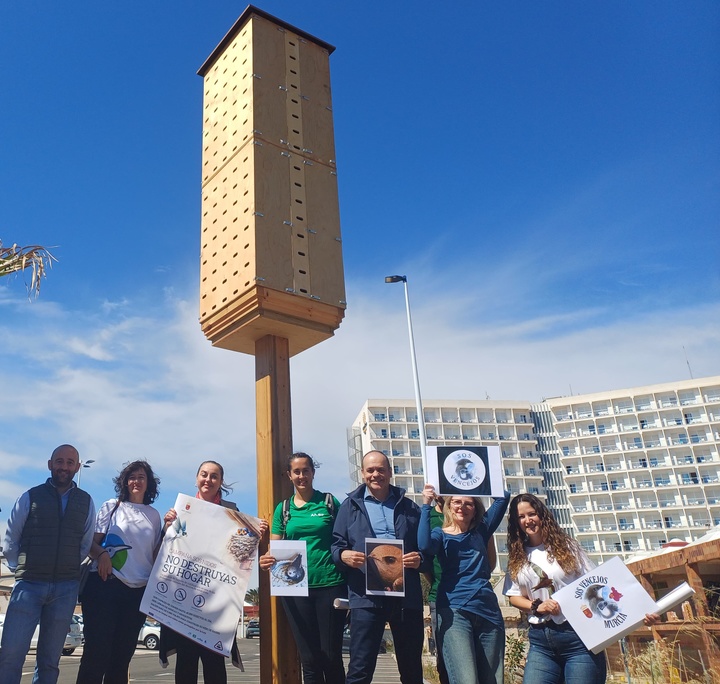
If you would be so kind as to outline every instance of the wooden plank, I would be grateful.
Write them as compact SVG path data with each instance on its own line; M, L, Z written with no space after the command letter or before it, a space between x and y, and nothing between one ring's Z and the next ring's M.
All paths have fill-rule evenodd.
M256 366L256 432L258 491L258 514L270 522L275 505L292 494L292 486L285 474L287 457L292 453L292 439L289 352L288 340L280 337L267 336L257 341L255 350ZM260 680L262 684L300 684L300 666L297 650L290 647L294 640L282 607L277 599L270 597L270 582L269 573L260 571L259 576L261 638L260 643ZM266 540L260 547L260 554L267 552Z

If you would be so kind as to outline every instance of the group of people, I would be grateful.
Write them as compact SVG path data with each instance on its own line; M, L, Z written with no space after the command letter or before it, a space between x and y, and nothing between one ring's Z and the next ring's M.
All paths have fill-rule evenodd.
M162 517L152 505L159 493L159 479L148 462L140 460L127 464L113 481L116 496L102 504L97 513L92 498L72 481L81 466L78 450L70 445L62 445L54 450L47 464L51 474L46 482L23 493L11 511L3 546L6 562L15 573L15 582L6 613L0 645L0 684L20 684L23 666L36 627L40 625L33 684L55 684L59 674L59 660L78 599L82 605L85 643L75 684L127 684L129 667L145 617L139 607L164 533L177 516L173 508ZM225 658L164 627L161 633L161 658L176 653L175 683L196 684L200 660L207 684L226 684ZM223 466L213 461L204 461L196 473L197 498L236 510L238 506L221 498L230 490L225 486ZM86 579L80 584L82 561L89 563Z
M317 464L307 453L294 453L287 461L287 474L293 485L293 496L276 505L270 539L304 540L307 545L308 597L282 596L282 603L300 655L304 684L370 684L386 624L392 631L399 675L403 684L419 684L423 681L422 654L424 627L421 573L433 580L433 601L439 672L443 684L499 684L503 682L505 639L503 619L490 580L496 555L492 536L508 510L508 565L503 592L513 606L528 614L530 647L525 668L524 684L603 684L606 677L605 656L590 653L566 620L552 594L592 569L591 561L573 538L563 532L544 503L532 494L497 497L486 511L478 497L460 496L439 497L432 485L425 485L421 508L392 483L390 462L382 452L372 450L362 458L363 483L342 501L313 487ZM125 684L144 615L138 609L164 531L178 517L173 508L162 517L151 505L158 495L158 480L147 461L134 461L114 479L116 496L103 504L96 516L92 499L72 482L81 465L76 448L69 445L58 446L48 463L51 478L21 495L12 511L3 547L7 562L16 575L0 645L0 684L18 684L34 628L40 624L34 684L57 682L60 654L78 595L81 560L87 557L93 562L80 598L85 621L85 645L76 684ZM161 636L161 660L176 652L175 683L195 684L202 661L204 682L226 684L225 658L164 627ZM388 556L384 562L403 564L403 592L368 592L366 542L370 539L403 540L402 557ZM228 493L221 464L205 460L196 474L197 498L238 510L222 496ZM341 651L346 612L337 609L338 599L349 599L350 659L346 674ZM270 571L277 561L269 551L258 559L261 570ZM650 613L645 624L654 624L660 617ZM269 528L263 520L261 534Z

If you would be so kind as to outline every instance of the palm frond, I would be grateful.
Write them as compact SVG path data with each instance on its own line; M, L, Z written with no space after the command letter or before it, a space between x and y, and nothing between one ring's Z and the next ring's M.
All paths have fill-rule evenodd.
M31 268L31 280L28 290L38 296L40 289L41 279L46 276L47 269L52 267L52 262L57 260L46 248L35 245L23 247L14 244L10 247L4 247L0 239L0 277L23 271Z

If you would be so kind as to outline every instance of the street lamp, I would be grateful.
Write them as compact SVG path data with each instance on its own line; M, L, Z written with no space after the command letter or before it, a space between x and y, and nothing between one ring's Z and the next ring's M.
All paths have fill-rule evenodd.
M420 391L413 331L409 299L407 276L403 275L392 275L385 277L385 283L392 283L403 282L404 287L410 347L415 392L416 408L418 415L418 423L423 470L423 476L427 479L426 431L425 433L424 417Z
M81 475L84 468L90 468L91 464L93 464L95 461L91 459L87 459L89 460L82 462L81 467L78 472L78 476L77 485L79 488L81 481Z

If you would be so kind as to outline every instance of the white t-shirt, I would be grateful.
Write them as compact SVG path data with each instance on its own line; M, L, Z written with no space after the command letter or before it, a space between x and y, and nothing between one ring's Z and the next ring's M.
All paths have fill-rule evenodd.
M580 572L572 575L567 575L555 560L549 561L546 547L542 544L535 547L526 547L529 562L519 571L516 582L511 579L509 572L506 572L503 590L503 594L507 596L522 596L531 600L538 598L545 600L551 597L552 593L573 582L595 566L583 551L580 552ZM559 624L565 622L566 618L561 614L538 617L529 613L528 620L531 624L541 624L549 619Z
M138 588L146 585L154 562L154 552L161 538L162 522L159 512L150 505L132 503L127 501L122 502L113 513L117 501L113 498L102 505L97 516L95 532L104 534L108 529L108 534L104 545L110 554L113 567L113 574L129 587ZM109 529L107 524L112 513L112 518ZM96 570L96 563L92 569Z

